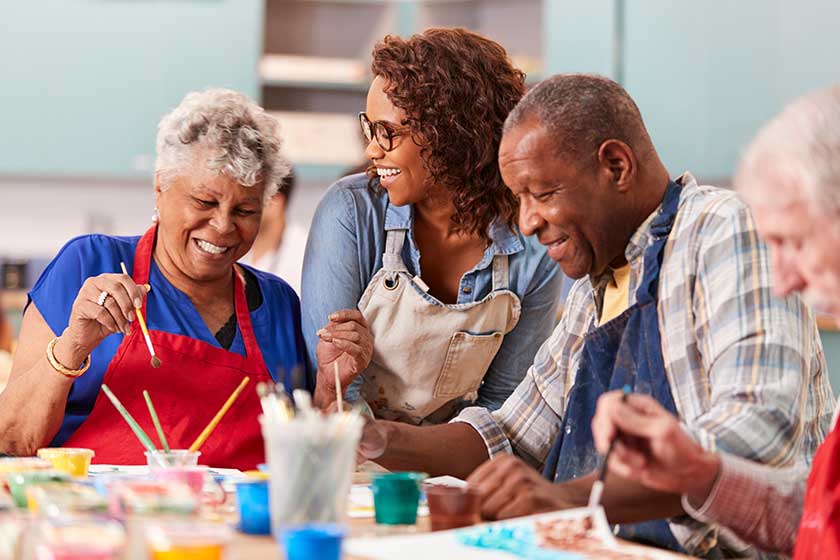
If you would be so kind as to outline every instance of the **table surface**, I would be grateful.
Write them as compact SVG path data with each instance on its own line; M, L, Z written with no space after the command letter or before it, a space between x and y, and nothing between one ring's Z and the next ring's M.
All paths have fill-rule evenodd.
M284 560L274 539L267 536L253 536L237 533L232 544L233 560L265 559L270 560ZM349 537L363 537L381 535L394 535L403 532L424 532L429 530L429 524L428 517L418 517L418 524L411 528L402 528L398 529L384 526L377 526L372 518L360 519L346 518L346 524L349 529ZM365 560L356 556L344 555L343 560Z
M266 536L253 536L237 533L232 544L232 560L249 560L254 559L265 560L284 560L276 543L273 538ZM412 533L429 531L429 522L428 517L418 517L418 522L416 526L409 528L397 528L386 526L377 526L372 518L362 519L347 519L346 523L350 531L349 537L390 536L406 532ZM672 554L656 549L657 558L672 558L676 560L684 560L691 557L677 554ZM356 556L344 555L342 560L364 560L366 559ZM633 546L644 550L647 547Z

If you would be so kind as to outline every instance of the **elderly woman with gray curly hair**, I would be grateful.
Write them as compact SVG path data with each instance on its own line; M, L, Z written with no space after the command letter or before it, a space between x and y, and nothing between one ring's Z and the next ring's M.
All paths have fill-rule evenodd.
M263 204L276 190L290 168L281 154L277 122L243 94L217 89L187 95L179 106L161 120L157 138L154 224L140 237L115 237L95 234L74 238L59 252L30 292L10 381L0 398L0 452L17 455L33 454L42 445L93 448L96 463L144 464L143 447L101 389L105 384L149 435L155 432L142 392L150 392L165 436L172 448L187 448L247 375L251 380L201 449L203 463L249 470L265 459L257 416L260 408L253 382L282 382L291 390L291 372L304 364L299 301L293 290L281 279L236 262L249 251L258 231ZM150 346L138 323L138 307L147 321Z

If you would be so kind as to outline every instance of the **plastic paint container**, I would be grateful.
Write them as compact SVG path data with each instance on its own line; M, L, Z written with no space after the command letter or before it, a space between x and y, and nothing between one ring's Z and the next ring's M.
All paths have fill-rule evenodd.
M34 559L43 560L116 560L122 557L125 540L125 532L120 524L112 520L86 516L62 516L43 518L37 521L34 530Z
M47 483L51 482L56 483L69 482L70 477L66 472L52 471L35 471L19 473L12 475L8 478L8 483L10 492L18 508L27 508L27 488L32 485Z
M208 523L179 523L172 524L150 525L146 531L146 538L151 560L223 560L231 537L230 531L223 525Z
M287 560L339 560L341 556L341 546L345 531L341 525L333 524L309 524L287 529L282 536L282 545L285 550Z
M377 473L372 476L371 490L373 494L376 520L377 524L402 525L412 525L416 523L417 512L420 494L420 483L428 476L424 473L410 472L394 472L390 473Z
M174 467L197 466L201 451L191 451L183 449L174 449L169 452L159 451L152 452L148 451L144 453L149 467Z
M0 459L0 480L12 473L26 472L40 470L52 470L53 468L51 463L43 459L36 457L4 457Z
M79 544L71 546L63 545L58 545L53 547L46 545L38 546L37 556L38 560L117 560L121 556L119 552L106 547Z
M195 495L199 498L201 497L207 473L206 469L197 466L193 467L152 468L152 478L157 480L181 482L188 486Z
M55 470L65 472L75 477L86 477L91 460L94 456L94 451L90 449L80 448L42 448L37 451L37 456L42 459L49 461Z
M465 527L480 523L481 496L476 490L465 487L456 487L436 485L426 485L424 489L429 507L430 521L432 531L445 530Z
M264 480L255 480L251 481L242 481L235 484L237 505L240 517L240 530L245 533L252 534L268 535L271 531L271 522L269 504L269 482Z
M97 492L93 487L80 482L66 482L29 484L25 491L28 509L32 513L48 516L82 514L107 514L108 504L106 497Z

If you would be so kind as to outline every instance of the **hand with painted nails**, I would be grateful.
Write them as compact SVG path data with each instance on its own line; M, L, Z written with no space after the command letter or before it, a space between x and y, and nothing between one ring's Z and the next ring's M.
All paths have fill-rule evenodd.
M328 324L317 332L319 340L316 350L318 365L318 371L313 403L324 410L336 399L335 386L334 363L338 363L340 382L343 390L368 366L372 357L374 340L364 316L360 311L353 309L337 311L330 315Z
M720 469L720 460L717 454L705 451L681 426L679 420L648 395L632 393L623 403L621 391L613 391L600 396L592 423L594 443L600 453L605 453L614 438L615 442L608 466L609 471L624 478L637 481L650 489L688 496L692 503L702 504L710 493Z
M129 275L106 273L87 279L83 284L73 304L67 328L61 336L63 344L78 351L80 355L86 356L106 337L115 333L129 334L130 324L135 318L135 308L140 307L150 288L149 284L137 285Z

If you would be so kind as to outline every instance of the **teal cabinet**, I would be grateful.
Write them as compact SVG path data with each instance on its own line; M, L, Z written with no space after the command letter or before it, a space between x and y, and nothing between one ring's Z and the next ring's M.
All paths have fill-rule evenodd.
M840 80L840 36L835 29L840 16L840 3L833 0L703 0L588 0L545 0L544 41L547 72L594 72L620 80L639 105L657 149L673 175L689 169L702 179L726 181L734 172L741 153L760 126L796 96Z
M624 2L625 13L623 38L624 84L639 105L654 141L666 165L674 175L688 169L704 179L726 179L734 173L740 155L759 127L795 97L838 80L840 76L840 59L830 54L840 52L840 38L835 29L840 13L840 3L827 0L805 0L794 2L787 0L708 0L701 2L685 0L635 0Z
M257 62L262 51L262 0L175 0L171 1L36 0L9 3L0 19L0 175L60 175L125 177L150 175L153 167L156 126L162 115L177 104L188 91L210 87L229 87L255 97L259 94Z

